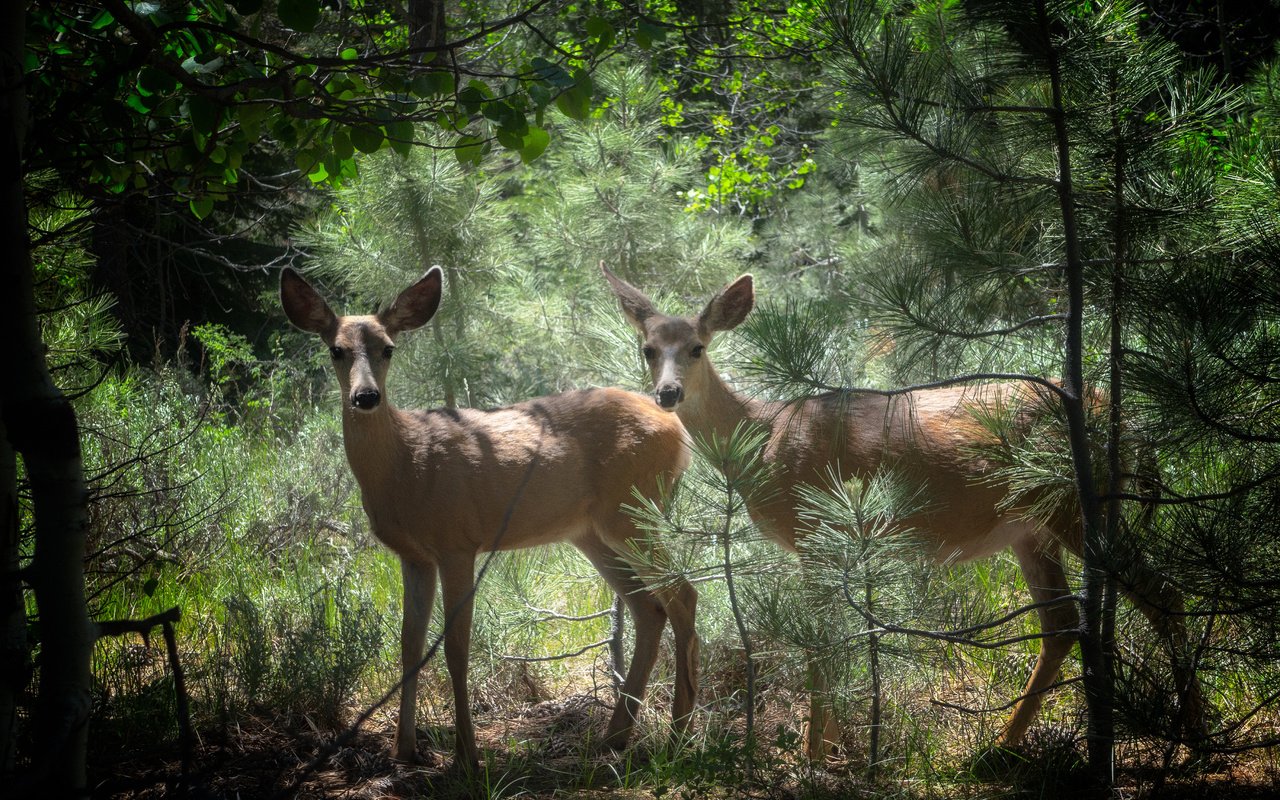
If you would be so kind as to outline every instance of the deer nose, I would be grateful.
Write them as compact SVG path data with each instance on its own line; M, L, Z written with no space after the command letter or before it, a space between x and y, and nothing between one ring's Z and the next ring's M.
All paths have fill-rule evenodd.
M667 385L659 388L655 394L655 398L660 406L666 409L672 409L682 400L683 394L682 388L678 385Z
M380 393L376 390L365 389L356 392L352 399L352 404L357 408L363 410L371 410L377 407L380 401Z

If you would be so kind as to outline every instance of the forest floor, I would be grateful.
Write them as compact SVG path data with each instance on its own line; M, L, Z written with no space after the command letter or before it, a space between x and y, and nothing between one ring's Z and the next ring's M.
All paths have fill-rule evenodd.
M341 743L305 718L283 722L249 718L220 733L200 735L188 778L184 780L177 747L95 759L95 797L138 798L412 798L609 798L656 800L666 797L688 800L747 797L784 800L854 798L1080 798L1084 777L1079 758L1069 753L1026 753L1011 766L955 771L955 780L920 780L898 773L869 779L863 764L834 757L820 768L801 763L771 743L758 748L754 781L746 781L741 748L702 744L678 749L641 743L623 753L601 752L589 742L605 725L609 710L590 695L575 695L563 700L529 704L516 711L477 714L477 741L486 759L474 775L452 769L451 726L419 729L419 748L424 764L408 765L390 759L394 722L377 716ZM1273 768L1233 758L1157 775L1150 770L1120 770L1113 798L1259 800L1280 797ZM795 712L786 704L763 710L760 730L775 728L780 716Z

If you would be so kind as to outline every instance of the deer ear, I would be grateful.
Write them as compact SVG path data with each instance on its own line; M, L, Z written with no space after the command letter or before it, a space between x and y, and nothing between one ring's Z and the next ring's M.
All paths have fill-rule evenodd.
M712 298L698 318L699 328L708 335L717 331L731 330L742 322L754 306L753 275L744 274L728 285Z
M300 276L293 268L285 267L281 274L280 295L282 307L291 323L302 330L323 336L330 334L337 328L337 318L324 300L307 281Z
M427 323L434 315L439 305L442 292L443 273L439 266L434 266L414 284L401 292L389 307L378 313L377 317L387 330L388 334L393 335L403 331L415 329Z
M649 298L633 286L614 275L601 261L600 268L620 304L624 314L633 327L644 334L644 324L647 319L658 314Z

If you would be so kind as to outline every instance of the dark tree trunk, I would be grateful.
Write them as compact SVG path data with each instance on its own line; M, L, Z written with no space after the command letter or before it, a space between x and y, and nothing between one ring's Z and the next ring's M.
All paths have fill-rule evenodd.
M12 775L16 765L19 730L18 705L27 681L30 655L26 637L26 623L21 582L19 578L20 557L20 530L18 512L16 457L0 420L0 527L0 568L4 577L0 590L0 775Z
M1077 220L1071 158L1071 148L1063 90L1062 75L1045 2L1036 2L1036 12L1047 60L1051 92L1052 118L1057 159L1057 192L1062 222L1066 267L1064 276L1067 299L1064 351L1064 406L1081 515L1083 550L1084 595L1080 637L1084 687L1088 716L1086 736L1089 770L1098 787L1110 787L1113 778L1114 728L1114 699L1104 635L1104 600L1108 578L1109 545L1102 517L1102 507L1093 472L1092 457L1085 410L1086 400L1083 364L1084 266Z
M410 38L410 48L432 51L443 46L447 40L447 32L444 0L410 0L409 9L411 27ZM434 58L442 59L444 54L439 52Z
M38 328L25 203L22 153L27 120L22 71L25 31L25 4L9 2L0 16L0 237L8 248L0 281L0 341L4 341L8 357L6 375L0 386L0 419L10 448L22 459L30 483L36 536L33 558L25 576L35 596L40 619L40 683L33 717L32 772L28 796L62 796L85 791L87 726L90 709L90 662L94 633L85 602L83 563L87 497L82 467L78 426L73 408L51 380ZM15 492L12 484L0 488L6 498Z

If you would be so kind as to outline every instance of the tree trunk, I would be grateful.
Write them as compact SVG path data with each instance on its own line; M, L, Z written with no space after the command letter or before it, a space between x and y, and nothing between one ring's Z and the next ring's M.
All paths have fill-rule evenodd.
M444 53L436 52L447 42L447 32L444 0L410 0L409 6L410 24L410 45L413 50L422 49L424 59L433 57L443 65Z
M1109 787L1113 779L1114 731L1113 689L1104 639L1104 600L1108 578L1109 550L1100 497L1095 484L1085 408L1085 390L1083 364L1084 268L1077 219L1062 75L1045 2L1037 0L1036 12L1047 60L1052 97L1051 103L1058 171L1057 191L1063 228L1066 268L1064 277L1067 294L1066 325L1064 349L1064 406L1081 515L1083 550L1084 595L1080 636L1083 679L1088 715L1086 736L1089 771L1098 787Z
M5 380L0 382L0 418L10 447L22 458L31 487L36 539L33 557L25 577L33 590L40 618L40 683L33 718L32 794L59 796L85 792L87 725L91 705L90 662L94 633L85 602L83 562L87 509L78 427L73 408L51 380L37 324L33 268L27 231L22 155L27 119L22 72L25 31L25 4L9 3L0 17L0 154L0 237L8 248L0 281L0 340L4 340L9 358ZM12 492L7 484L0 491Z
M0 591L0 775L12 775L15 769L18 745L18 703L26 685L29 666L25 610L19 570L20 564L20 529L18 511L16 456L10 445L2 422L0 422L0 527L0 573L4 576Z

